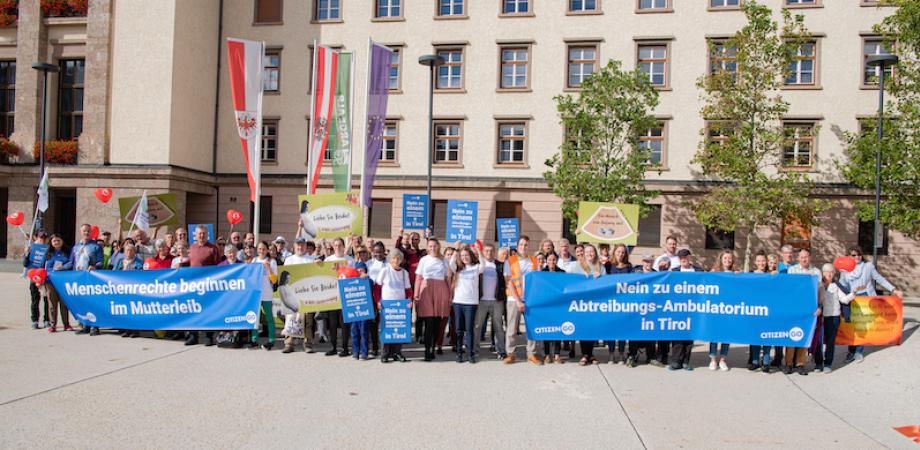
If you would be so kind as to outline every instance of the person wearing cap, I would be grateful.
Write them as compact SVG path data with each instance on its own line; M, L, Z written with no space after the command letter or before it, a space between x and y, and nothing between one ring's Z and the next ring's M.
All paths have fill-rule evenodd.
M678 242L675 236L667 236L666 239L665 253L657 257L654 262L654 267L660 267L662 261L669 261L669 270L673 270L679 266L679 255L676 254Z
M689 371L693 370L689 363L693 345L693 340L680 340L678 341L672 341L669 353L668 364L668 370L678 370L682 368ZM696 265L691 263L691 252L687 249L682 249L676 252L679 262L679 266L670 270L676 272L703 272L702 268Z
M279 235L274 239L273 244L282 263L292 254L287 248L287 243L284 237Z
M647 254L642 257L642 265L640 266L638 265L634 267L634 273L647 273L654 272L655 268L654 264L655 258L652 254Z
M49 318L49 302L47 294L43 296L38 286L34 283L29 283L31 301L30 310L31 314L32 328L36 329L40 328L39 325L40 314L39 307L43 299L44 309L43 307L44 317L43 327L47 329L50 325ZM45 256L38 261L35 261L35 267L31 266L31 256L33 249L31 244L24 253L22 264L26 271L31 268L39 268L43 267L49 250L46 250ZM35 235L33 244L47 245L47 234L43 231L38 231Z
M351 323L351 335L353 354L354 360L368 360L370 332L370 327L372 320L368 319L355 321ZM361 278L368 278L368 268L365 262L359 261L355 263L354 267L358 272ZM361 257L360 251L367 253L367 249L362 245L355 249L356 256Z

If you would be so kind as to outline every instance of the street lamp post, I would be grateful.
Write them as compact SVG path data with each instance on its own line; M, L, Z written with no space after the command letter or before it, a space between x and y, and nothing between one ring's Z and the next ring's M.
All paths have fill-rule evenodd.
M874 55L867 58L866 62L870 67L879 67L879 107L877 127L877 132L878 142L876 154L875 195L875 210L873 234L873 264L878 268L877 254L880 242L881 227L879 218L880 214L880 201L881 185L880 181L881 173L881 157L883 134L884 98L885 68L895 65L898 61L898 57L894 55Z
M428 135L427 186L428 217L427 218L429 234L433 234L433 215L432 192L432 163L434 147L433 142L433 92L435 80L435 68L444 64L445 60L442 56L434 54L419 56L419 64L430 67L429 94Z
M43 73L42 90L42 99L40 130L40 145L39 164L40 166L39 179L40 184L45 171L45 156L46 124L47 92L48 76L49 72L59 72L58 66L49 63L41 62L32 63L32 68ZM34 233L34 227L42 228L42 218L40 212L36 211L36 219L33 224L33 230L30 230L30 233Z

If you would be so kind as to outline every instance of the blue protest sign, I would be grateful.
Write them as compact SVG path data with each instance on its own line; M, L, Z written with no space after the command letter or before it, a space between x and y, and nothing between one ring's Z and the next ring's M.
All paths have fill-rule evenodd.
M499 248L515 248L519 237L519 222L517 218L500 218L496 220L496 226L498 233Z
M381 300L380 343L387 344L410 343L412 339L411 332L411 312L409 300Z
M429 214L428 209L428 196L424 194L403 194L402 228L405 230L424 230L427 226Z
M816 322L814 314L818 306L817 276L688 272L664 272L612 275L590 280L576 274L533 272L525 275L525 316L528 338L535 340L688 340L772 346L806 347L810 345Z
M212 330L255 329L258 324L261 292L264 267L259 264L236 264L216 267L195 267L169 270L95 271L56 271L49 275L50 281L72 314L84 325L107 328L143 330Z
M367 278L348 278L338 280L339 295L341 301L343 317L345 323L350 323L365 320L374 320L374 314L370 285Z
M196 241L195 236L195 231L198 226L203 226L207 228L208 234L207 241L213 243L215 242L214 224L189 224L188 229L189 238L192 243Z
M459 242L470 244L476 243L477 234L478 202L472 201L468 201L448 200L447 224L446 229L445 236L447 243Z
M49 248L50 247L46 244L31 243L29 258L29 264L28 268L42 268Z

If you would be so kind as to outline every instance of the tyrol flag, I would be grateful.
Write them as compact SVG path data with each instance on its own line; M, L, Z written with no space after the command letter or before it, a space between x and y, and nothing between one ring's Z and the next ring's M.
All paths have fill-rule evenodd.
M389 82L389 74L393 52L386 47L371 42L368 75L366 143L361 189L362 193L361 199L362 205L369 206L371 202L372 189L377 167L381 154L385 129Z
M259 42L232 38L228 38L228 61L235 118L241 142L250 190L250 201L256 202L259 194L261 150L262 103L262 76L264 64L264 44Z
M310 149L308 157L308 193L315 193L323 163L324 157L327 151L331 152L330 162L333 168L335 192L346 192L350 190L352 141L351 112L352 54L337 52L328 47L315 45L313 68L313 82L310 129Z

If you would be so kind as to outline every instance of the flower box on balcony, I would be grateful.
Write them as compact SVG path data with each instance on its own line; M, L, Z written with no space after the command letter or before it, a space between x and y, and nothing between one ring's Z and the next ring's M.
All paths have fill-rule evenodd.
M53 140L45 142L45 159L46 163L51 164L72 165L77 163L78 149L78 140ZM39 159L40 151L40 143L36 142L33 148L32 154L36 161Z
M86 17L88 8L88 0L41 0L41 9L44 17Z

